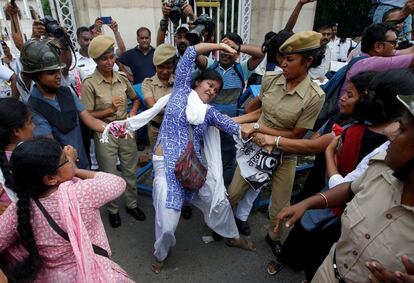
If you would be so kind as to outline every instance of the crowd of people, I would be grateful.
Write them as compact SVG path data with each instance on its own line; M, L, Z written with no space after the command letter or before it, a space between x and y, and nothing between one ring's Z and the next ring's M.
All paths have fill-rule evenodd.
M267 33L262 46L246 44L237 33L226 33L218 40L219 35L206 32L200 43L191 45L188 36L198 18L188 3L183 5L181 23L174 22L174 43L166 41L171 9L167 2L162 5L162 19L156 35L156 47L151 46L151 31L146 27L137 28L137 47L127 50L114 19L107 23L114 35L102 34L103 21L98 17L91 27L78 27L76 49L65 32L61 37L52 33L42 21L34 21L32 38L24 42L20 30L12 30L12 38L21 55L12 54L8 45L2 42L4 56L0 68L0 180L0 282L133 282L127 273L111 259L111 252L99 209L106 205L110 226L117 229L122 223L116 198L125 193L126 212L138 221L144 221L147 215L138 206L136 173L140 151L149 146L152 153L153 176L152 199L155 212L154 258L151 267L156 275L162 271L177 240L175 234L181 216L191 219L193 206L199 209L216 242L226 238L226 245L254 252L257 246L247 237L252 233L248 220L254 202L264 187L270 187L269 227L264 239L275 258L267 264L267 273L276 275L286 266L305 273L305 282L414 282L414 252L411 234L414 228L414 46L407 40L412 26L411 15L414 11L414 0L377 0L373 8L373 23L364 28L360 40L355 41L343 34L337 23L319 26L313 31L292 32L302 7L314 0L299 0L283 31ZM290 206L298 155L315 155L314 164L294 205ZM241 105L240 97L250 84L259 85L260 93ZM18 25L18 6L8 3L5 9L14 25Z

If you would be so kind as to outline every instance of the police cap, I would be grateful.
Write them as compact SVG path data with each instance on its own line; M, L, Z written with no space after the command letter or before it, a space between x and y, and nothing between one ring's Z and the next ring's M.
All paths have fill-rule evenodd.
M284 43L280 48L279 51L284 54L288 54L299 53L317 49L321 46L320 41L322 36L320 33L312 31L305 31L296 33L289 38Z
M109 50L113 48L115 43L114 39L112 37L105 35L100 35L96 37L95 36L91 42L88 49L88 54L91 58L96 59L103 55L105 53Z
M176 53L176 48L173 46L169 44L162 44L155 48L153 59L153 64L156 66L160 65L175 57Z

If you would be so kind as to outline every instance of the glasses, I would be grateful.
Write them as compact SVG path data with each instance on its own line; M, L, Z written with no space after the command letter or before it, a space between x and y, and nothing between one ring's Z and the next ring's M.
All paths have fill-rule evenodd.
M65 160L55 168L58 169L63 166L67 163L70 162L66 157Z
M386 42L392 44L395 48L397 46L398 40L397 39L395 40L385 40L382 42Z

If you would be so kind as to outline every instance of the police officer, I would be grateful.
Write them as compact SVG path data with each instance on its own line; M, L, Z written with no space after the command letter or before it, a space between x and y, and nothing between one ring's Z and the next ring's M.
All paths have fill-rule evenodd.
M155 50L153 60L154 65L156 69L156 74L149 78L144 79L142 86L142 92L146 105L150 108L162 97L172 92L172 88L175 77L173 73L174 69L174 64L176 52L175 47L169 44L160 44ZM162 121L163 113L160 113L150 121L149 134L150 144L152 150L154 148Z
M248 114L236 118L235 121L242 123L253 122L250 126L250 131L243 133L249 135L256 132L265 133L273 133L273 135L294 138L303 138L308 129L312 129L324 102L324 92L319 86L310 80L308 73L310 68L318 66L322 59L320 44L321 34L311 31L297 33L291 37L280 47L280 51L284 54L281 66L283 73L268 72L263 78L261 92L259 96L252 101L251 108L256 110ZM270 220L274 220L279 211L290 204L290 199L294 180L297 157L295 154L284 154L279 168L273 172L271 180L272 184L272 203L269 211ZM248 185L241 176L239 168L237 168L229 189L229 199L233 206L244 198L246 194L260 194L250 189ZM266 239L275 255L280 253L281 245L280 240L281 232L273 232L274 225L270 225ZM238 219L236 214L236 220L240 232L246 234L250 233L250 229L247 223L247 219ZM276 147L278 139L275 139Z
M95 60L97 66L93 74L85 78L82 85L82 101L89 112L95 117L102 119L108 123L113 121L126 119L128 115L127 110L127 97L133 101L133 105L129 115L135 116L139 105L139 101L134 90L128 80L125 74L118 72L112 70L115 63L114 44L113 37L102 35L96 37L91 41L88 51L89 56ZM145 214L137 207L136 176L136 166L138 161L137 148L134 138L121 138L117 139L111 135L108 143L100 143L101 133L95 132L94 136L96 156L100 170L114 174L119 174L116 165L117 158L119 158L123 178L127 181L127 186L125 194L127 207L126 211L136 219L140 221L145 220ZM115 228L121 225L118 206L115 202L111 202L108 206L109 218L111 226Z
M278 214L275 222L276 228L293 225L300 218L307 209L329 208L346 206L341 219L341 235L337 243L333 245L329 253L313 278L312 282L413 282L402 280L404 276L396 276L395 271L404 272L408 269L412 269L412 262L414 255L412 235L414 231L414 99L412 94L414 89L414 73L408 69L386 71L373 79L379 82L385 82L393 85L395 92L389 95L397 95L397 99L407 109L400 120L398 130L385 130L390 139L388 150L379 153L371 158L369 166L361 176L351 183L344 183L333 188L326 192L315 195L293 206L284 209Z
M77 150L79 160L78 167L84 169L89 169L89 164L85 152L80 129L79 117L88 128L93 130L102 132L106 123L93 117L84 107L77 96L73 93L69 87L61 86L62 75L61 70L66 66L60 60L59 56L55 48L51 44L44 40L33 39L25 43L22 49L20 58L23 68L22 72L29 77L35 82L35 86L31 90L27 105L32 108L33 120L36 126L34 133L34 137L44 136L56 139L62 146L71 145Z

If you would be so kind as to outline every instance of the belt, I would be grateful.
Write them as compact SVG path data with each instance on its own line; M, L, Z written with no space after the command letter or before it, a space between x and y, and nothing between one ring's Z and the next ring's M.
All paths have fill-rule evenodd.
M337 281L340 283L345 283L347 282L343 279L338 270L336 262L336 248L333 255L333 266L335 278L339 280Z
M160 128L161 127L161 123L156 122L151 120L150 123L150 125L156 128Z

